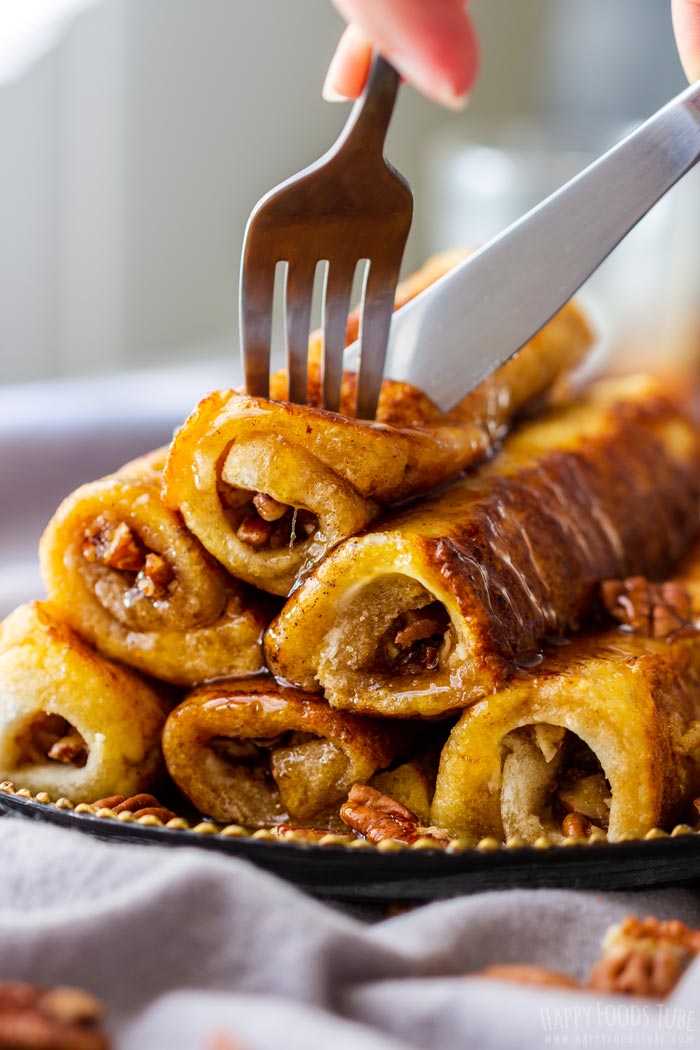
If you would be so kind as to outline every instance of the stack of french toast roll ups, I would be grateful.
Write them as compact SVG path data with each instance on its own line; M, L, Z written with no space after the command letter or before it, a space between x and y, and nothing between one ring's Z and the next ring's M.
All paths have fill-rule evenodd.
M18 608L0 627L0 780L84 803L154 791L179 813L199 813L215 822L312 835L432 841L618 839L697 820L692 802L700 795L700 480L700 432L687 403L687 385L638 376L576 384L572 377L592 341L579 307L569 304L517 355L447 414L408 384L384 381L376 421L353 419L354 375L345 375L340 415L320 409L320 336L310 340L308 404L289 404L284 374L274 376L269 401L227 389L204 397L169 445L77 490L60 505L41 540L40 559L48 599ZM417 293L457 261L450 255L436 259L398 288L397 304ZM357 316L350 315L348 340L357 333Z

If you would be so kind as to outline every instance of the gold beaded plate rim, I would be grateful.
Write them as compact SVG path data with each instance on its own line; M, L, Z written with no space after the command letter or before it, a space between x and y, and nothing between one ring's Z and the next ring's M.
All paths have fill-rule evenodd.
M381 902L392 901L428 901L487 889L549 887L603 890L639 888L700 880L700 832L688 825L678 825L670 832L654 828L642 839L629 839L619 842L572 840L556 844L544 837L531 845L514 838L505 843L487 837L476 843L454 838L446 847L424 837L410 846L393 840L376 845L331 832L320 841L297 830L282 838L269 831L177 818L164 824L155 817L138 817L52 797L47 793L17 789L10 781L0 784L0 814L16 815L86 833L103 840L136 845L191 846L246 860L312 894L328 899Z
M225 824L202 818L194 822L178 816L165 822L150 814L137 818L130 812L117 813L107 808L96 809L94 805L74 802L64 797L53 799L48 792L42 791L32 794L27 788L16 788L13 782L5 781L0 784L0 795L71 814L75 818L94 818L100 821L116 821L122 824L129 824L136 833L138 829L162 829L196 835L214 835L226 838L237 838L284 845L353 849L363 847L380 852L430 851L443 853L471 851L490 852L496 851L569 849L575 847L604 846L608 848L634 842L638 843L690 836L700 838L700 829L683 823L675 825L671 831L656 827L646 832L644 836L626 836L610 844L603 835L594 834L588 839L572 837L560 842L543 835L531 844L519 838L512 838L503 843L490 835L477 841L456 837L444 845L426 836L410 844L391 839L376 844L357 838L350 833L330 832L321 839L300 829L290 829L283 837L267 829L256 829L233 823Z

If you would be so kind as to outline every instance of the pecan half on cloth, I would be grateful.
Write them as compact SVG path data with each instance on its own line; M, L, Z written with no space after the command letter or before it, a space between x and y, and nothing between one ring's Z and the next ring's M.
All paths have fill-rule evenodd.
M342 805L340 813L343 822L370 841L376 843L391 839L411 844L422 838L433 839L436 846L446 846L450 841L450 836L440 828L420 826L418 817L410 810L395 799L367 785L355 784L350 791L347 802Z
M533 964L515 963L507 964L492 964L483 970L468 975L472 977L478 977L546 987L556 987L572 989L581 989L580 984L573 978L566 974Z
M105 1011L102 1003L85 990L69 987L57 987L47 990L23 982L0 982L0 1047L4 1050L109 1050L110 1043L107 1036L98 1029Z
M664 999L673 989L687 967L700 952L700 930L694 930L677 920L663 922L652 916L642 920L631 916L608 930L603 941L603 956L593 967L588 982L588 987L604 992Z

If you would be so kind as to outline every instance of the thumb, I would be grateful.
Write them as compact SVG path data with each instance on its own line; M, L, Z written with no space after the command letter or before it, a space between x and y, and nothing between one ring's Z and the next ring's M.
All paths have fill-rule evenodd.
M700 79L700 0L672 0L672 9L673 23L681 61L688 80L692 83Z

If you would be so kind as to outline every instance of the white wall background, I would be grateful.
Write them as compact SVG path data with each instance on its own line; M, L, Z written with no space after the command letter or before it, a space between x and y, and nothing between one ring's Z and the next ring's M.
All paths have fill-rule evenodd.
M327 0L101 0L78 14L54 46L18 78L0 86L0 382L65 374L96 373L163 360L184 360L227 352L235 342L235 286L242 233L247 213L262 192L321 153L344 121L348 108L322 103L319 87L342 24ZM682 85L665 0L473 0L484 48L484 76L469 112L452 117L404 89L391 133L389 155L413 183L418 209L406 264L417 262L431 242L431 204L425 183L426 157L435 134L445 128L466 139L478 122L496 124L532 112L540 119L559 110L569 114L569 137L603 109L621 116L647 112ZM623 41L610 45L616 18L629 28Z

